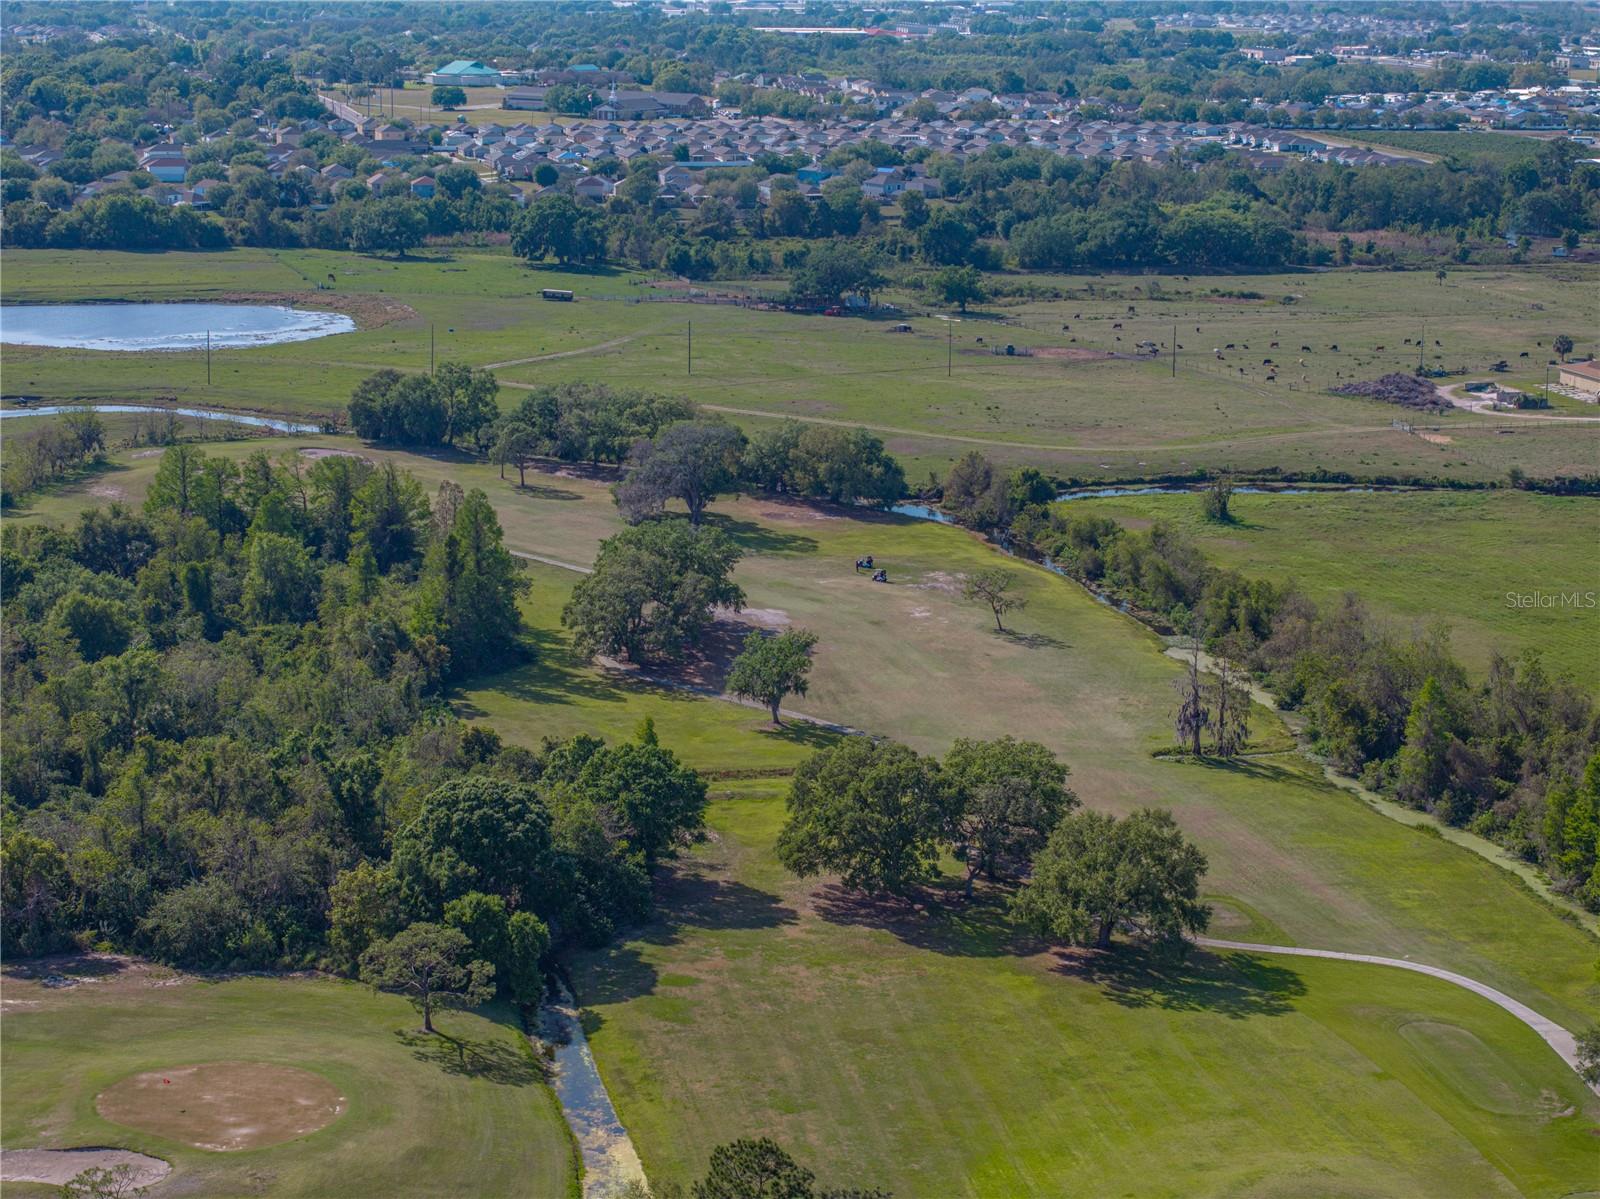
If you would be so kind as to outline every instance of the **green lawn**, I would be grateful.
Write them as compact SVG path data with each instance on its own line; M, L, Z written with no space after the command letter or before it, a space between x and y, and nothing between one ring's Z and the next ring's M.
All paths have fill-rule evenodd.
M1343 140L1378 147L1391 147L1433 155L1469 166L1476 164L1492 164L1502 168L1536 156L1544 144L1540 139L1513 134L1465 131L1395 130L1356 130L1352 131L1330 131L1331 135Z
M6 257L7 302L192 298L312 292L324 304L401 303L414 314L329 339L215 354L211 388L199 353L123 354L7 347L7 392L50 397L157 398L297 414L336 414L359 379L377 368L427 369L431 335L437 357L496 367L508 406L528 387L575 378L680 391L750 426L778 417L859 422L879 428L917 480L975 446L1008 463L1030 462L1065 476L1108 479L1210 467L1353 470L1365 474L1441 474L1478 480L1501 478L1513 464L1535 475L1592 471L1600 426L1551 427L1527 422L1508 438L1485 417L1451 415L1451 445L1434 445L1390 428L1392 407L1326 393L1333 384L1415 366L1415 350L1403 340L1426 332L1430 363L1479 371L1500 357L1535 362L1559 331L1582 339L1595 322L1595 269L1579 265L1454 270L1441 288L1429 272L1342 272L1227 278L1027 277L1031 287L1060 290L1063 299L1007 301L952 325L922 312L923 294L893 296L914 309L911 335L888 333L892 321L802 316L734 307L647 302L682 294L636 273L605 269L576 273L526 267L503 250L459 248L396 261L311 250L238 250L208 255L10 251ZM1170 345L1175 328L1181 346L1175 378L1167 361L1130 356L1140 339ZM545 285L572 288L579 301L552 305L536 298ZM693 374L686 355L690 322L695 326ZM1079 350L1125 355L1081 361ZM1024 355L991 354L1008 343Z
M834 736L814 726L791 720L782 729L772 730L765 712L729 703L712 702L683 690L646 684L596 670L579 659L560 627L559 616L577 575L558 568L534 564L527 572L533 587L523 606L536 661L506 672L478 679L458 697L456 708L462 718L487 722L508 741L536 749L545 737L562 739L584 732L616 741L631 739L643 719L651 719L662 742L695 768L721 776L761 774L782 775Z
M1550 668L1569 672L1593 690L1600 691L1600 607L1593 598L1600 593L1600 505L1591 498L1551 497L1511 491L1388 494L1235 495L1231 525L1205 519L1197 496L1159 495L1071 501L1063 508L1112 516L1130 527L1146 527L1156 519L1176 526L1196 540L1210 560L1256 577L1291 582L1320 602L1335 600L1347 590L1361 595L1375 612L1406 628L1442 622L1450 628L1455 651L1474 669L1486 668L1492 650L1513 655L1532 648L1541 652ZM1577 598L1553 607L1516 607L1506 595L1536 593Z
M770 855L783 808L771 798L718 801L709 816L713 836L661 890L662 919L613 948L584 957L574 968L596 1059L653 1182L690 1180L703 1170L709 1148L734 1136L773 1135L830 1185L882 1186L905 1198L970 1196L1562 1196L1592 1184L1595 1158L1590 1129L1600 1105L1529 1029L1462 989L1382 968L1266 956L1197 954L1185 967L1164 967L1125 949L1099 961L1046 952L1013 933L993 901L924 914L882 913L788 878Z
M408 1003L349 982L244 977L218 982L172 976L168 983L137 969L59 991L8 976L3 1036L6 1092L2 1130L6 1147L122 1146L167 1159L175 1170L160 1192L218 1196L303 1196L484 1195L577 1196L576 1155L558 1108L511 1013L493 1007L482 1014L447 1013L436 1022L449 1039L417 1034L420 1021ZM326 1077L348 1101L344 1115L316 1133L281 1145L229 1153L209 1152L109 1123L95 1111L95 1095L116 1081L142 1071L206 1061L261 1061L301 1067Z
M620 739L650 715L664 743L718 774L710 837L663 896L663 922L575 965L599 1064L655 1178L691 1177L712 1145L744 1132L778 1134L832 1184L889 1185L901 1196L1039 1193L1350 1195L1566 1194L1593 1176L1592 1109L1569 1072L1524 1028L1467 992L1406 974L1320 961L1211 961L1174 976L1122 959L1088 972L1015 947L990 910L906 921L842 906L785 877L768 852L781 818L782 778L818 733L771 734L751 710L664 689L629 686L574 659L557 618L574 573L535 565L527 610L541 659L459 695L459 710L524 745L586 729ZM905 519L751 499L719 502L708 518L748 550L736 576L763 619L812 627L822 638L805 711L941 753L955 737L1012 734L1043 740L1073 768L1072 785L1090 807L1168 806L1207 853L1219 935L1413 958L1482 979L1574 1029L1600 1016L1595 937L1558 918L1510 874L1444 840L1379 816L1290 753L1219 766L1153 759L1151 751L1170 742L1176 665L1152 635L1056 576L1018 564L1028 606L1003 634L959 595L961 574L995 562L993 551L961 530ZM432 486L446 474L489 491L513 549L583 566L618 520L602 481L539 473L521 490L486 467L398 454ZM1514 542L1486 537L1438 585L1471 588ZM92 498L79 486L40 503L55 520ZM866 552L889 569L890 585L873 585L851 567ZM136 499L152 459L137 459L116 480ZM1514 527L1520 511L1489 509L1481 528ZM1536 496L1464 497L1546 511ZM1280 737L1274 716L1256 712L1257 736ZM1552 538L1529 561L1556 561L1561 546Z

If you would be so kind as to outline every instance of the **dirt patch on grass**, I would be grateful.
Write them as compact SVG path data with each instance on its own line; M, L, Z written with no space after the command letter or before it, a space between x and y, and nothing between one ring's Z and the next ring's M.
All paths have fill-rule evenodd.
M90 1168L114 1171L123 1166L128 1186L135 1188L149 1187L165 1178L171 1171L171 1166L161 1159L128 1150L92 1148L85 1149L51 1150L47 1149L11 1150L0 1153L0 1181L41 1183L60 1187Z
M132 454L130 458L137 459L144 459L161 456L165 452L165 448L150 448L152 449L141 450Z
M347 457L370 463L372 459L353 451L323 447L305 447L298 450L300 455L313 460L332 457Z
M920 582L911 584L912 588L936 591L941 593L954 595L962 592L962 583L958 577L943 571L932 571L924 573Z
M103 1091L96 1099L96 1111L109 1121L211 1151L226 1152L277 1144L310 1134L332 1122L346 1110L346 1098L323 1077L297 1068L261 1062L215 1062L136 1074Z
M88 493L97 497L112 500L119 500L125 498L125 490L112 484L100 483L89 486Z
M1436 433L1423 431L1419 431L1416 436L1429 443L1439 445L1445 445L1452 444L1454 439L1451 436L1440 433Z
M761 628L774 629L787 628L791 623L789 615L785 610L773 608L746 608L738 613L726 613L724 618Z
M6 963L0 971L5 993L6 1011L56 1007L82 992L130 991L182 985L190 982L192 977L163 966L123 955L90 953L51 956Z
M1106 360L1115 356L1109 352L1082 348L1056 347L1040 347L1033 350L1033 357L1072 361L1091 361Z
M410 306L382 295L309 291L264 293L248 292L231 292L215 297L216 301L228 303L266 303L342 313L352 318L360 329L373 329L398 321L414 318L418 314Z
M760 519L805 524L827 521L836 521L846 519L845 514L825 511L814 505L804 502L769 501L755 512Z

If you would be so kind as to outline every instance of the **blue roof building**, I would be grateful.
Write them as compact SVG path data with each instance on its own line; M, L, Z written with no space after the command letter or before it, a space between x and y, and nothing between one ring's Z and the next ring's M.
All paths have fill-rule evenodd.
M474 60L456 60L427 75L426 82L435 85L478 86L499 86L504 82L501 73L496 69Z

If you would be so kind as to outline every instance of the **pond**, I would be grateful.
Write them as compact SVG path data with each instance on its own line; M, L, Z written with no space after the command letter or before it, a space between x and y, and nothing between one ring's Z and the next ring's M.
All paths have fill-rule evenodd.
M11 406L0 408L0 418L55 416L79 410L88 410L103 413L156 413L169 412L178 417L222 421L287 433L316 433L321 431L321 425L212 409L185 408L122 404L74 404L59 405Z
M255 347L313 339L356 330L355 322L345 314L272 305L197 303L120 303L108 304L8 305L0 309L0 344L126 352L205 350L208 336L213 349Z

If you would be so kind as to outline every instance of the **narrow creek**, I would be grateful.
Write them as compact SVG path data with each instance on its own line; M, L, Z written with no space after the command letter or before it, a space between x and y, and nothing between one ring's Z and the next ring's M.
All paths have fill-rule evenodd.
M645 1184L643 1166L628 1133L621 1122L597 1068L582 1026L578 1005L563 983L540 1011L539 1039L553 1049L553 1074L550 1082L580 1151L584 1168L583 1199L617 1199L631 1183Z
M0 408L0 419L59 415L85 410L103 413L170 413L176 416L202 420L222 421L287 433L321 433L320 425L222 410L197 408L105 403L90 404L6 406Z

